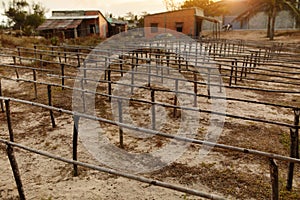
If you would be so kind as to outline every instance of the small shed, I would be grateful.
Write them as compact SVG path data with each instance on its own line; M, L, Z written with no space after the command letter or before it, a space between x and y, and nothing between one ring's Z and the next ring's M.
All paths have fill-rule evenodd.
M192 37L198 38L201 34L203 21L206 20L212 23L214 27L215 36L217 36L220 31L220 21L209 17L205 17L202 9L198 8L188 8L186 9L180 9L180 10L164 12L160 13L152 14L145 16L144 21L144 27L151 27L150 33L146 33L148 37L156 34L158 28L164 28L172 30L183 33Z
M83 10L81 11L75 10L77 11L53 11L51 17L47 19L44 23L40 25L37 29L41 34L48 38L50 37L57 36L61 38L73 38L89 36L94 35L104 38L108 37L109 31L109 27L108 29L109 24L105 17L104 17L100 11L87 11Z
M110 24L109 27L109 34L110 36L118 34L122 32L126 32L128 29L128 23L122 20L120 20L112 18L109 18L107 19Z

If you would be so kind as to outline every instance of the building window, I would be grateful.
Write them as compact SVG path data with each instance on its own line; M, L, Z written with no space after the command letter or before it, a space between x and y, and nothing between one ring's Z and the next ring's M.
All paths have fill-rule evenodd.
M176 31L178 32L182 32L183 30L183 22L176 22Z
M158 23L151 23L151 33L155 33L158 32Z
M95 24L91 24L90 27L90 34L95 34L96 32L96 25Z

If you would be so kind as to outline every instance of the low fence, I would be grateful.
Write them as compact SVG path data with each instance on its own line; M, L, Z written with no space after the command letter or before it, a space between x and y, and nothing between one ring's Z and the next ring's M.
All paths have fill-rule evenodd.
M268 160L270 167L270 173L272 189L272 199L279 199L279 188L278 167L275 160L289 163L287 183L287 189L292 190L293 177L295 164L300 164L299 153L299 106L290 104L258 101L240 98L216 96L211 95L211 87L217 87L221 91L225 88L229 90L252 91L258 91L277 94L300 94L298 87L300 83L298 79L300 73L299 58L292 59L294 54L260 47L255 49L252 45L246 46L243 41L233 45L228 45L228 41L222 44L219 40L217 44L210 42L199 43L197 54L189 54L193 59L197 59L202 65L202 71L200 72L180 54L174 53L175 51L166 52L156 48L128 51L124 50L120 56L111 60L105 55L89 61L88 54L92 52L92 47L53 47L35 46L31 49L18 47L17 50L6 49L0 56L12 58L12 64L0 64L2 68L12 71L16 74L16 78L5 75L0 77L2 79L33 84L35 101L31 101L6 97L0 86L1 110L6 113L9 135L9 140L0 139L0 143L6 146L6 150L18 188L20 199L25 199L21 179L13 149L17 148L68 163L73 165L73 172L74 176L78 175L77 165L150 184L175 190L189 194L211 199L224 199L222 197L147 178L77 161L78 118L86 118L119 127L119 144L122 149L124 141L122 128L187 142L199 145L204 145L246 154L251 154ZM277 154L211 142L168 134L155 130L156 115L154 108L158 106L173 109L173 117L180 110L188 110L194 112L213 114L227 117L233 119L237 119L264 124L269 124L290 129L290 157ZM64 113L73 116L73 160L68 159L22 145L15 141L11 122L10 107L10 101L43 108L49 111L49 117L52 127L56 127L54 112ZM132 101L151 105L152 130L134 126L122 122L122 117L117 121L64 109L56 106L51 92L53 87L58 87L67 90L77 91L82 94L82 107L85 108L86 104L84 97L89 94L106 97L108 101L118 101L118 116L123 116L122 101ZM250 105L260 105L288 110L294 114L294 121L290 123L256 117L252 117L212 111L207 109L201 109L197 107L198 98L213 99L221 99L231 102L244 102ZM131 77L131 83L121 83L125 86L131 88L131 93L142 86L135 84L135 75L142 75L148 78L148 83L141 88L148 90L151 101L134 98L127 98L113 95L112 88L120 83L112 77L123 77L125 73L129 73ZM194 102L194 107L178 106L176 97L179 93L191 96ZM174 82L174 89L164 89L151 87L152 78L158 78L162 83L167 80ZM174 104L157 102L155 97L157 92L169 93L174 95ZM106 86L107 92L94 91L86 88L86 84L93 82ZM194 90L190 92L185 92L178 89L179 82L188 82L194 86ZM176 78L168 76L170 68L174 69L184 75L185 79ZM88 74L96 70L101 72L105 75L100 79L89 78ZM22 78L20 71L32 73L32 79ZM68 80L79 81L82 87L67 84ZM37 101L41 95L47 96L47 102L41 103ZM80 68L83 76L78 77L73 74ZM270 88L254 83L261 82L270 84ZM86 66L89 62L98 63L97 67ZM38 85L46 87L46 95L45 90L39 91ZM201 87L207 87L207 94L203 94ZM275 84L280 85L280 89L273 89ZM207 60L207 54L212 60ZM57 83L51 83L54 78ZM38 79L43 76L43 81ZM102 63L105 67L101 68ZM251 85L247 86L244 82Z

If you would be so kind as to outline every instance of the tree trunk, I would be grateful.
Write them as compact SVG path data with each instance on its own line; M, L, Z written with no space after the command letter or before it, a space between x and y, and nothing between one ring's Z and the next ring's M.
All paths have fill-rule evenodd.
M272 40L274 40L275 28L275 23L277 11L276 12L276 7L275 4L272 10L271 17L271 24L270 31L270 35L269 39Z
M268 18L267 31L267 38L270 38L270 33L271 35L270 31L271 33L271 13L269 13Z

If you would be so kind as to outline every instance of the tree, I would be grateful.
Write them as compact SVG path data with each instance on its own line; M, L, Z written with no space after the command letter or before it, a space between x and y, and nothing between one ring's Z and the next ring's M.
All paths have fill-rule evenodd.
M126 13L125 17L124 17L127 21L132 22L135 20L135 14L133 12L129 12L127 13Z
M45 19L45 15L46 9L39 3L32 3L32 5L31 5L25 0L13 0L9 2L9 4L8 8L5 8L5 14L8 18L8 22L9 26L13 28L15 30L23 30L26 35L30 35L40 24L42 24ZM4 3L4 7L6 7L5 5Z
M181 7L183 8L198 7L203 9L207 9L210 4L211 6L212 2L211 0L187 0L185 1L184 2Z
M138 27L144 27L144 17L149 14L145 11L143 12L142 12L140 16L138 18Z
M300 18L299 2L296 0L249 0L249 9L248 9L235 18L235 20L242 21L243 21L250 18L260 12L264 12L268 15L267 36L270 40L274 40L275 26L276 18L279 12L280 11L285 10L289 10L291 14L295 16L298 22Z
M196 7L200 8L204 10L205 15L210 16L220 16L228 12L225 6L221 4L217 4L212 0L186 0L181 6L181 8L187 8Z
M177 10L181 8L181 4L173 0L163 0L164 3L166 8L168 11L172 11Z

